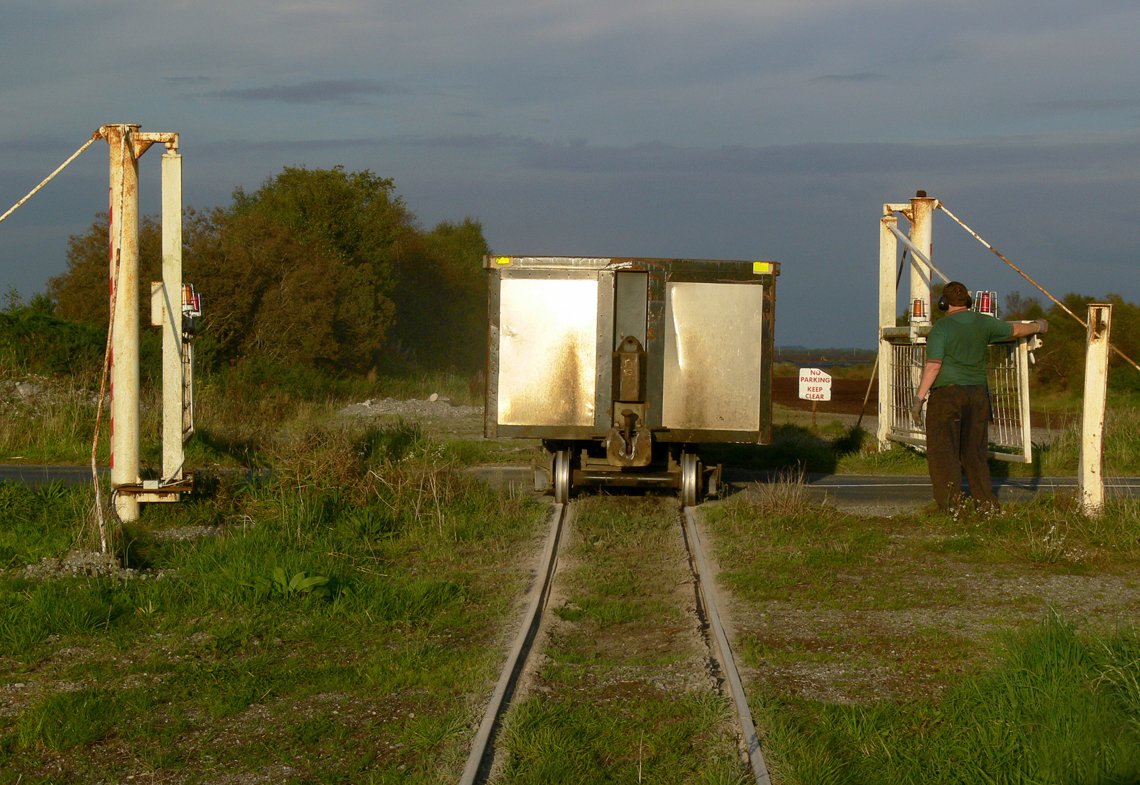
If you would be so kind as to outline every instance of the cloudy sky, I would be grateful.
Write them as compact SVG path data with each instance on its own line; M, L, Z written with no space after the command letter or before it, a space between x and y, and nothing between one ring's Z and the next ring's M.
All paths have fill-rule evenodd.
M344 167L389 177L423 226L473 216L496 253L774 259L783 263L777 301L777 343L819 346L872 346L875 340L878 219L884 202L901 202L925 188L1053 293L1140 296L1140 8L1136 0L911 0L621 0L419 0L174 0L144 4L119 0L7 0L0 30L0 213L7 210L105 123L129 122L181 135L186 203L200 208L228 204L235 188L255 189L286 166ZM101 141L0 227L0 294L14 287L28 297L64 270L67 236L84 230L107 204L107 147ZM934 226L935 265L974 288L1036 292L941 214ZM143 213L158 213L159 149L141 160Z

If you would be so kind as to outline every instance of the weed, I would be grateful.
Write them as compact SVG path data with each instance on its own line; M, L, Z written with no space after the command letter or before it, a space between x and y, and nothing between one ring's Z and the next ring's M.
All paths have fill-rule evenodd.
M330 595L329 578L317 575L308 575L303 571L294 573L289 577L283 568L275 565L270 578L259 577L246 586L252 589L258 598L263 599L272 597L290 600L305 597L312 597L318 599L327 599Z

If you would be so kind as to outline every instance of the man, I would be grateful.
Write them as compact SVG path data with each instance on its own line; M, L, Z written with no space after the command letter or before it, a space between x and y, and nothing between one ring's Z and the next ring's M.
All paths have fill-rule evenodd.
M945 286L937 307L948 314L935 323L927 339L926 360L911 413L916 425L920 425L922 405L928 394L926 421L928 467L935 501L940 511L951 511L961 502L960 483L964 468L971 496L982 513L994 513L1000 508L993 492L987 458L990 411L985 362L988 345L993 342L1047 332L1048 324L1045 320L1011 323L971 310L972 300L964 284L954 281Z

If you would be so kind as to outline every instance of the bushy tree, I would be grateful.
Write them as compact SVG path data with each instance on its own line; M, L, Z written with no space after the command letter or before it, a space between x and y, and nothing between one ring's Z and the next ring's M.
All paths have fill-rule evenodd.
M87 231L68 238L67 271L48 280L48 294L55 305L55 313L63 318L106 328L109 312L109 219L107 213L99 213ZM154 217L142 217L139 223L139 299L141 313L149 319L150 281L161 280L161 226Z
M489 251L479 222L467 217L462 223L443 222L417 240L399 268L396 296L397 312L393 347L406 360L417 365L438 368L453 368L468 371L482 367L485 360L486 340L486 281L481 260Z
M183 275L204 297L200 359L233 364L251 356L287 365L301 365L341 373L364 373L397 359L419 366L473 368L482 365L485 327L485 286L480 262L487 249L480 224L469 218L458 224L442 223L430 232L421 231L391 181L368 172L346 172L342 167L320 170L288 167L250 194L238 188L229 207L185 212L183 230ZM49 292L62 317L105 327L108 313L107 216L101 214L85 234L70 237L67 272L49 282ZM140 320L148 320L150 281L161 278L161 227L153 217L140 220Z
M1086 346L1086 328L1054 302L1047 311L1036 297L1024 298L1016 291L1006 298L1003 318L1011 320L1045 318L1049 321L1049 332L1044 336L1043 347L1035 353L1034 373L1037 381L1046 388L1079 392L1083 386ZM1140 360L1140 307L1115 294L1100 298L1070 293L1061 300L1066 308L1081 319L1087 318L1089 303L1107 303L1113 306L1110 340L1112 345L1134 360ZM1110 365L1109 384L1111 389L1127 389L1140 391L1140 373L1115 352L1111 352L1109 358Z

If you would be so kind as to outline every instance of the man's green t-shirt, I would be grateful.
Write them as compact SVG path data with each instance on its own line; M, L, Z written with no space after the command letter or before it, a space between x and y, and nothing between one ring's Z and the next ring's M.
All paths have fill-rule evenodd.
M936 322L928 336L926 354L927 360L942 360L942 366L932 387L937 388L952 385L981 385L986 383L986 349L990 343L1011 338L1013 325L988 315L969 310L952 313Z

